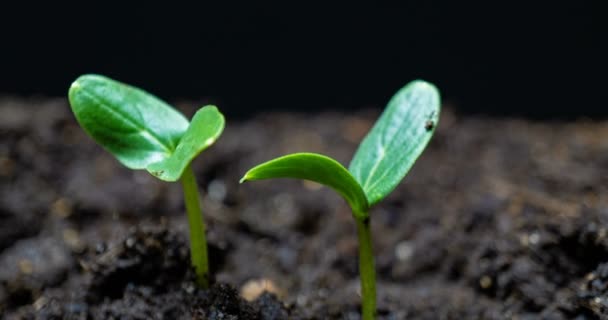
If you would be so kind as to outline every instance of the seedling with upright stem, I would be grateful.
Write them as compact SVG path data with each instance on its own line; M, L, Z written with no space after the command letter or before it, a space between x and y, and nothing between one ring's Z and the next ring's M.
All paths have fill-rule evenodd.
M218 139L225 126L224 117L215 106L205 106L198 110L190 122L180 113L165 102L142 90L100 75L83 75L73 82L69 90L69 101L73 112L80 125L93 139L114 156L122 164L131 169L145 169L160 180L172 182L180 180L182 184L189 225L191 262L195 270L198 286L209 287L209 268L204 219L201 212L198 189L191 163L194 158Z
M293 178L311 180L327 186L338 192L350 206L356 223L359 242L359 267L362 296L362 315L364 320L371 320L376 318L376 283L369 210L392 191L409 171L432 137L438 121L440 110L440 97L438 91L432 84L422 81L413 81L396 93L379 119L360 145L352 161L348 170L335 160L319 154L309 153L298 153L276 158L250 169L243 177L240 182L274 178Z

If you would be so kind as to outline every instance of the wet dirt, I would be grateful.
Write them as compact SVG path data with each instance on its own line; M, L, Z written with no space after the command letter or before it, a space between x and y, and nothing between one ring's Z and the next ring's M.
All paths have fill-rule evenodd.
M201 197L208 230L214 285L206 291L195 288L188 262L187 228L179 184L162 183L144 172L127 170L88 138L77 125L64 100L0 98L0 314L2 319L360 319L355 227L346 204L336 193L312 183L292 180L263 181L238 185L239 178L250 166L286 153L304 151L324 153L347 165L358 144L379 113L375 112L302 114L278 113L259 115L248 120L230 120L222 138L193 162L202 193ZM608 139L608 121L542 121L457 115L447 107L429 147L400 186L371 212L378 279L379 319L608 319ZM189 116L195 111L189 104L177 104Z

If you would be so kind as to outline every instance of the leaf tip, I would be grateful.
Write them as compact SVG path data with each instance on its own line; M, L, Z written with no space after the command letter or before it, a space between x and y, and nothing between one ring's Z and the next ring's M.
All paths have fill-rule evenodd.
M216 105L207 105L202 108L207 108L211 110L219 112L219 110Z
M217 106L213 105L206 105L198 109L197 113L203 111L209 112L213 112L218 113L223 116L219 110L219 109Z
M251 169L247 171L239 181L240 184L254 180L256 180L255 175L252 171L254 170L252 169Z
M80 89L81 85L79 81L79 79L78 79L73 82L72 83L69 90L71 91Z
M97 81L102 80L107 80L109 79L101 75L91 74L85 74L80 76L72 82L68 91L68 97L71 101L75 98L76 94L87 87L88 83Z
M72 82L68 91L68 99L71 101L73 101L77 93L82 89L82 85L80 79L81 78L79 78Z
M413 85L418 86L422 88L426 87L427 88L433 88L431 89L437 90L437 89L435 85L431 83L421 79L416 79L411 82Z

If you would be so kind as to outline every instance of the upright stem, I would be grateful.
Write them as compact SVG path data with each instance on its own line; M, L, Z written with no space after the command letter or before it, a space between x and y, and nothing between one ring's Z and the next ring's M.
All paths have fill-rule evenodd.
M357 228L359 243L359 269L362 294L362 320L374 320L376 317L376 280L373 251L371 237L370 219L369 217L361 219L356 217Z
M181 178L181 182L183 187L185 203L188 217L190 241L191 262L195 270L197 280L197 284L201 287L205 288L209 286L209 272L207 246L205 230L205 226L200 205L198 188L194 174L190 164L186 168Z

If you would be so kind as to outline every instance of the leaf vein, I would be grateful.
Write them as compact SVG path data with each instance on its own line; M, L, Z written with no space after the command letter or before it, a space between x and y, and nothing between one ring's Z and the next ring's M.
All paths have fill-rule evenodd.
M96 101L98 105L104 108L108 112L120 118L124 121L129 125L135 128L140 133L147 133L147 137L165 150L169 154L173 153L172 152L171 148L164 144L162 140L152 132L148 130L143 126L138 125L138 123L126 115L108 106L108 104L106 100L88 92L84 91L82 93L92 99ZM141 112L138 109L137 112Z

